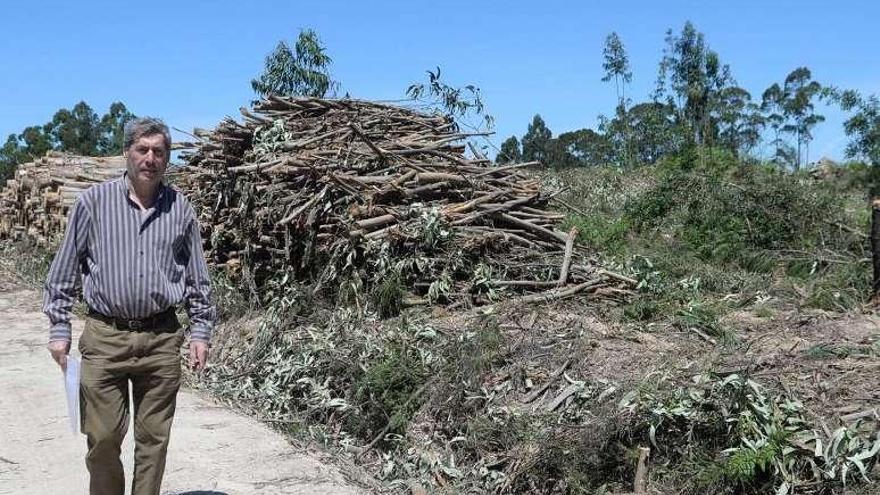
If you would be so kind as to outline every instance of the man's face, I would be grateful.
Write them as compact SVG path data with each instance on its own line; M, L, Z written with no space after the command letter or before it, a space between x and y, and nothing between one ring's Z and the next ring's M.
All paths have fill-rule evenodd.
M155 188L160 182L168 164L169 158L162 133L139 137L129 148L126 155L128 172L133 185L148 185Z

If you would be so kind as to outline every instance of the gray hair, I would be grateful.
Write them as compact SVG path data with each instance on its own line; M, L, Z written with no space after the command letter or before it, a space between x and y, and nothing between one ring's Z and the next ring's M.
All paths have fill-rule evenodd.
M170 152L171 144L171 135L168 127L161 119L150 117L144 117L131 120L124 125L123 146L123 150L128 150L135 141L141 137L161 134L164 138L166 150Z

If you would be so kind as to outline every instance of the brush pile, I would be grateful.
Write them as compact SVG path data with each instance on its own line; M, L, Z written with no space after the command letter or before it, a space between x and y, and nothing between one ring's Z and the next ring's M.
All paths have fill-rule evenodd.
M22 164L17 167L14 179L7 180L6 186L0 193L0 238L19 240L28 238L40 246L48 247L60 239L66 227L69 209L81 193L90 186L121 175L125 167L124 157L84 157L49 151L47 155L35 161Z
M282 272L319 287L356 296L365 290L395 304L432 302L481 304L493 300L500 291L540 292L533 297L559 297L585 291L619 295L619 286L633 281L600 269L576 243L576 233L557 230L564 216L546 209L553 195L543 191L540 182L521 171L529 163L495 167L484 157L466 158L463 141L473 134L461 133L452 118L367 101L271 97L255 104L253 111L242 109L243 124L227 118L212 131L196 131L195 151L183 156L189 165L179 181L199 212L209 261L243 277L257 294L265 281Z

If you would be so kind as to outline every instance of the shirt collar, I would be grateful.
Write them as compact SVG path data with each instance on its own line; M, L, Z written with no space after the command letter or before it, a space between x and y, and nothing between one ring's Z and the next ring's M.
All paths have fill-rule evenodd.
M129 185L128 172L127 169L117 181L118 187L122 194L125 200L130 201L129 194ZM166 194L167 185L162 180L159 185L157 195L154 202L153 207L154 208L162 201Z

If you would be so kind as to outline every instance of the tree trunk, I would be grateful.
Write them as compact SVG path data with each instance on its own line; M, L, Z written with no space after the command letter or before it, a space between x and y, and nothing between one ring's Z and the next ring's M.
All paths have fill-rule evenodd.
M805 141L805 165L808 166L810 165L809 156L810 156L809 147L809 140Z
M774 163L777 163L777 167L778 165L780 153L780 133L778 127L775 130L775 148Z
M873 274L872 296L875 303L880 303L880 198L875 197L872 203L872 216L871 239Z

